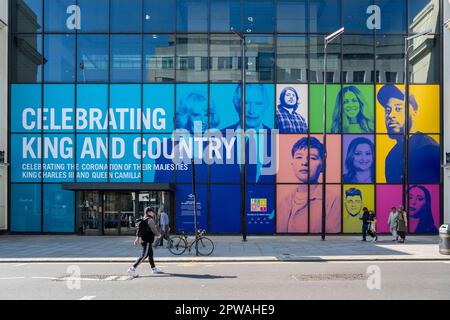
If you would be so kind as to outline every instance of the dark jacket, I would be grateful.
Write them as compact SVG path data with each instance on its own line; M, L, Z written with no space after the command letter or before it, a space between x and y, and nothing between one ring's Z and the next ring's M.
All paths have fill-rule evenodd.
M369 224L370 220L370 216L369 212L364 212L362 217L361 219L364 225L365 224Z

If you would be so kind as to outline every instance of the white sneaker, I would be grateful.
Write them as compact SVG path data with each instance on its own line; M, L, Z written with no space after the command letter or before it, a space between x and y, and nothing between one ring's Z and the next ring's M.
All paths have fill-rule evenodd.
M139 277L139 275L136 270L135 268L131 267L127 270L127 273L131 275L134 279L135 278Z
M156 267L151 269L153 275L154 274L161 274L163 273L161 269L160 271L160 269Z

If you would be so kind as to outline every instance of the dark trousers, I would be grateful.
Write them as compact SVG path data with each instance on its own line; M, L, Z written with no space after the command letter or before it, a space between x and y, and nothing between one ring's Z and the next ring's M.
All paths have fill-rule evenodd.
M142 243L143 251L141 255L133 266L135 268L137 268L144 260L148 258L151 268L155 268L155 265L153 256L152 243L148 242L144 242Z
M163 246L164 239L166 239L168 241L170 240L169 231L169 226L165 226L163 231L162 229L161 232L161 238L160 236L159 241L158 245L160 246Z
M369 224L364 224L363 222L362 228L362 232L363 240L366 240L367 236L367 232L369 227Z

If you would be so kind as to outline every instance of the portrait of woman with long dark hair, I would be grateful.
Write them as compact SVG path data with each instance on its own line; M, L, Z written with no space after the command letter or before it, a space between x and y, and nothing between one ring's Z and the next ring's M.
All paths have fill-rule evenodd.
M426 187L418 185L410 186L409 193L409 216L410 220L418 220L418 224L416 228L413 232L415 233L430 234L434 234L438 233L433 216L431 201L431 193Z
M366 137L358 137L351 142L348 148L347 155L345 161L345 168L346 172L344 176L344 183L352 184L357 183L374 183L375 179L375 150L374 143Z

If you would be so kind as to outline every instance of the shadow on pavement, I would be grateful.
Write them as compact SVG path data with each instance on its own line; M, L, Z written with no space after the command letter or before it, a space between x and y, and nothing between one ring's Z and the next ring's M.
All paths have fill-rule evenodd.
M236 276L220 276L208 274L186 274L166 273L162 273L162 274L150 276L140 276L140 278L150 278L154 277L163 278L167 278L171 277L178 278L201 279L206 280L227 279L235 279L238 277Z

